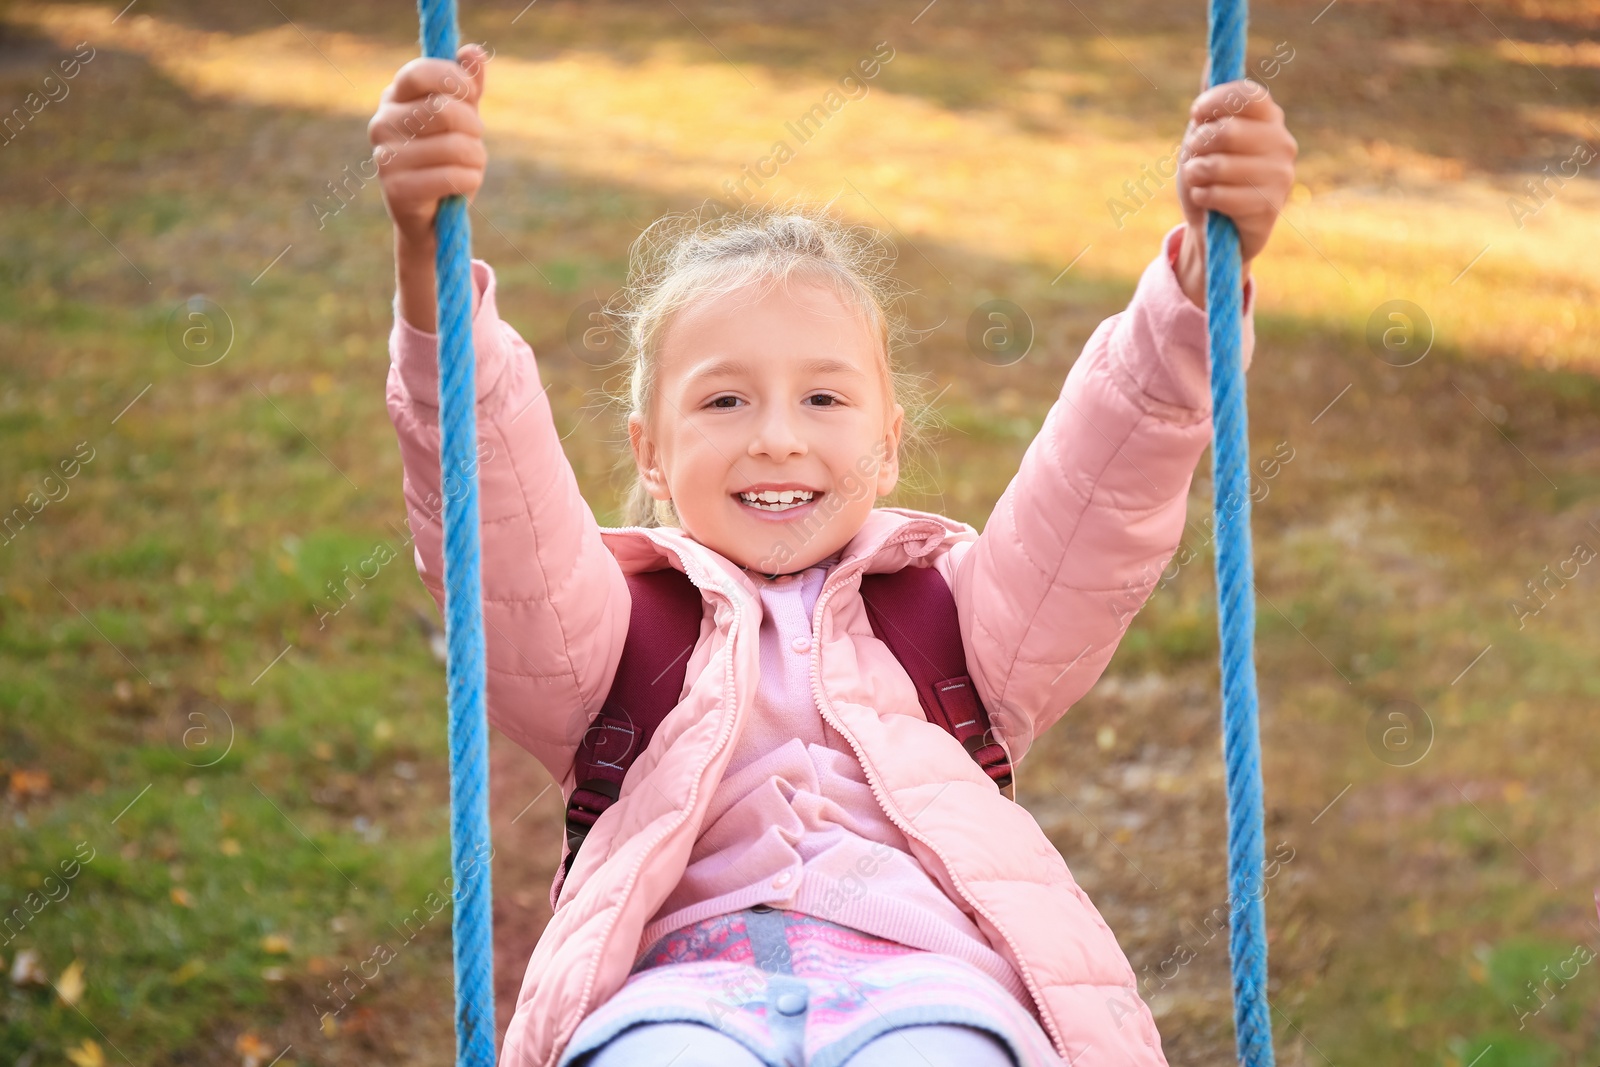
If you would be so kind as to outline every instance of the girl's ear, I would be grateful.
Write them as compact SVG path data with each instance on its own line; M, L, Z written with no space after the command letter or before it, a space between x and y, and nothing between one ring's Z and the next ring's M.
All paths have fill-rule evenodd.
M882 442L884 457L878 468L877 491L878 496L885 496L893 491L898 481L899 471L900 444L902 436L904 413L903 405L895 403L889 427Z
M670 490L660 464L659 451L651 440L641 415L636 412L629 415L628 426L630 441L641 481L654 499L666 501L670 499Z

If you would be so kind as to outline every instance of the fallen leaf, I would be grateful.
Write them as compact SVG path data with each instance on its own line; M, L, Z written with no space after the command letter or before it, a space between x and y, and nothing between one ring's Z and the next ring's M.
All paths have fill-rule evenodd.
M258 1036L251 1032L247 1031L237 1038L234 1044L234 1051L241 1056L242 1067L257 1067L267 1056L270 1051L269 1046Z
M61 974L56 984L56 990L61 1000L69 1006L75 1006L83 994L85 987L82 964L75 959Z
M263 937L260 943L261 949L268 954L285 955L291 951L291 944L288 938L282 934L274 933Z
M187 982L206 970L206 962L202 959L197 957L191 959L182 965L172 976L173 983L180 985Z
M379 1019L370 1006L364 1005L355 1009L346 1023L346 1029L352 1034L370 1032Z
M67 1057L75 1067L104 1067L105 1060L104 1055L100 1047L94 1040L84 1039L78 1047L66 1050Z
M326 1012L321 1017L321 1029L324 1036L330 1038L336 1036L339 1030L339 1026L338 1021L334 1013Z
M43 770L28 770L24 769L11 772L8 790L12 801L17 802L30 798L42 798L50 793L50 780L48 772Z
M270 982L283 982L287 976L287 973L284 968L276 966L271 966L263 969L261 973L263 980Z
M219 843L219 850L223 855L231 857L240 855L242 851L241 845L236 839L230 838L223 838Z
M18 986L29 985L48 985L48 979L37 950L26 949L18 952L15 958L10 973L10 978L13 984Z
M257 1035L249 1030L240 1034L236 1039L234 1045L234 1051L242 1055L261 1055L270 1050L265 1042Z
M188 908L193 908L194 904L191 894L184 887L174 887L169 894L171 901L175 904Z

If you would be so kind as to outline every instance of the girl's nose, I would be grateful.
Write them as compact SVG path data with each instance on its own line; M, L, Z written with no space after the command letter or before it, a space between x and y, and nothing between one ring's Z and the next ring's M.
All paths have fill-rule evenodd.
M780 407L771 410L759 422L756 434L752 439L748 450L750 455L765 455L777 459L784 459L791 456L804 455L808 449L807 443L797 427L792 413Z

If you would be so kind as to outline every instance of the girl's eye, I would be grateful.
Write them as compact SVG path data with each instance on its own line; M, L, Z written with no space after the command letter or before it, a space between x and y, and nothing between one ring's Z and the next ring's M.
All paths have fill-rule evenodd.
M723 405L722 401L737 401L739 398L731 396L723 396L715 398L709 402L708 407L714 407L725 408L732 405Z
M820 393L808 398L814 400L824 400L829 402L820 406L839 406L840 398L831 394L824 393Z

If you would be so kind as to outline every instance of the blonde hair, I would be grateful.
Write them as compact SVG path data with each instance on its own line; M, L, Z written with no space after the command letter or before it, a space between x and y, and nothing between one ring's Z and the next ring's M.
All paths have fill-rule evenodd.
M921 445L925 424L936 418L931 406L923 402L920 379L899 368L895 354L912 340L899 304L904 293L889 273L896 253L888 237L871 227L848 225L833 218L829 204L748 205L736 211L717 212L711 200L698 211L667 215L648 226L632 244L627 282L603 311L622 343L618 361L628 373L626 392L611 398L621 410L625 442L628 417L637 412L651 426L657 385L660 344L674 315L697 302L756 284L762 294L795 275L829 284L846 303L860 310L881 346L887 412L898 401L906 410L900 449L903 484L907 448ZM680 525L671 501L652 498L635 467L622 514L625 525L652 526Z

